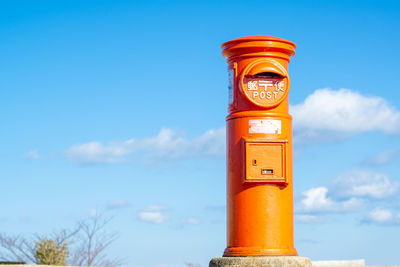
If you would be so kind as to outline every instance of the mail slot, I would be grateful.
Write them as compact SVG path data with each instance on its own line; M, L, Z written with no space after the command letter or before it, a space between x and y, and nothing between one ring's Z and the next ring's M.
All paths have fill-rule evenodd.
M288 112L288 96L290 88L290 79L288 71L288 65L291 56L295 54L295 44L283 39L267 36L252 36L235 39L222 44L222 55L227 58L229 78L228 93L229 97L228 108L228 115L226 119L227 141L227 246L224 252L224 257L243 256L297 255L293 239L293 190L292 167L292 119Z

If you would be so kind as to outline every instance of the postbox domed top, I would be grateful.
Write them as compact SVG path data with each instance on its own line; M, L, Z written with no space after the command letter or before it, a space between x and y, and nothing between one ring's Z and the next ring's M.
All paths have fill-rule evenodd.
M249 36L237 38L224 43L220 46L223 50L222 55L229 58L246 55L254 55L254 56L271 53L278 53L282 57L288 60L295 54L295 50L296 46L293 42L280 38L270 36L260 35L256 35L252 36Z

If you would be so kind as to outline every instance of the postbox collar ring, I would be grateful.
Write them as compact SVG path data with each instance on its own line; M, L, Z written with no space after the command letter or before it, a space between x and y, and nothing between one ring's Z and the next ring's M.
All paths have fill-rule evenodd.
M241 92L245 95L248 100L257 106L265 108L272 108L277 106L287 97L290 86L290 81L288 73L285 67L284 67L279 63L274 60L266 58L261 58L247 65L242 72L240 78L240 83L239 83Z
M228 58L228 61L231 61L238 57L248 56L252 57L257 56L267 56L271 57L280 58L289 61L291 56L295 54L294 50L296 46L293 42L279 38L274 37L270 36L257 35L253 36L250 36L238 38L224 43L221 47L223 50L222 55Z

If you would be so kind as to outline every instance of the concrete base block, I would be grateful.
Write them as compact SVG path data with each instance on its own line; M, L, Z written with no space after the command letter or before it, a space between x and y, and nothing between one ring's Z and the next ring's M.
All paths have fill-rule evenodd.
M261 256L257 257L222 257L214 258L209 262L209 267L311 267L312 263L309 259L305 257L293 256Z

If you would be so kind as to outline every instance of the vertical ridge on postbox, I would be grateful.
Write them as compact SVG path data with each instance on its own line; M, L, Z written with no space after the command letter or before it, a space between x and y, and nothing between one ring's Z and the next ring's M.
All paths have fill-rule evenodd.
M229 103L227 121L227 245L223 256L297 255L293 240L293 198L292 175L292 126L291 117L288 112L288 95L290 87L290 80L288 72L288 65L290 57L294 55L295 44L283 39L267 36L251 36L232 40L222 45L222 55L227 57L229 77Z

